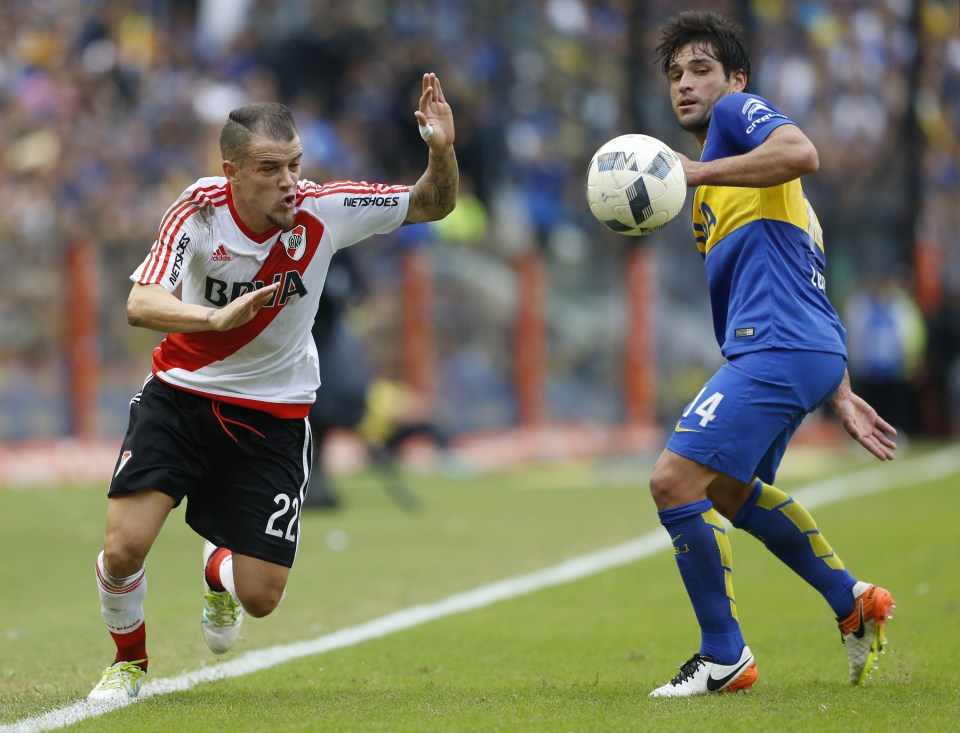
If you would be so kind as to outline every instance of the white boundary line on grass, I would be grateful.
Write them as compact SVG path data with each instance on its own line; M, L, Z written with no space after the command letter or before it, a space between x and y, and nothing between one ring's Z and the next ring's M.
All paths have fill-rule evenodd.
M244 653L228 662L198 669L175 676L147 681L138 697L118 704L104 705L81 701L35 717L0 726L0 733L37 733L58 729L111 711L145 698L189 689L201 683L250 674L297 659L351 646L418 626L448 616L481 608L583 578L646 558L670 545L667 533L657 529L638 539L569 559L544 569L494 582L429 604L418 605L308 641L276 646ZM960 470L960 451L954 446L917 458L873 467L810 484L790 493L799 501L810 508L935 480Z

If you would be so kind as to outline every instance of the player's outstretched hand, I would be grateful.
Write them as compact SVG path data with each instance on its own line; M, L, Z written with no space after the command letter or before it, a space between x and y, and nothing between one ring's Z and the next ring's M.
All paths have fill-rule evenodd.
M896 445L891 436L896 436L896 429L880 417L875 409L858 395L847 389L836 393L829 402L840 419L845 430L868 451L882 461L893 460Z
M455 136L454 122L451 108L446 101L438 78L435 73L427 73L423 75L422 92L419 102L419 109L414 113L420 128L421 135L432 149L439 151L453 145Z
M271 301L280 286L279 281L257 290L246 293L220 309L211 311L207 318L212 330L224 331L244 325L254 318L261 308Z

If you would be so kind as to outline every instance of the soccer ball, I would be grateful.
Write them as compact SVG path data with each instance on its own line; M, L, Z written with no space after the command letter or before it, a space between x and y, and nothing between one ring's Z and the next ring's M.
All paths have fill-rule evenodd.
M684 204L687 188L682 165L674 152L657 138L641 134L627 134L612 139L599 148L590 161L586 182L586 196L591 212L602 223L615 232L632 236L646 235L660 229L677 216Z

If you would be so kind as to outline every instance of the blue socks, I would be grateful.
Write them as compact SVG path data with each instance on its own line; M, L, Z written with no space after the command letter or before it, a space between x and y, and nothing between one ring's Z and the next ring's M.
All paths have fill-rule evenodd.
M660 522L670 534L679 571L701 629L701 654L709 656L720 664L733 664L739 659L745 643L739 626L732 582L732 553L721 518L708 499L694 503L659 511Z
M733 526L748 532L761 541L771 552L824 596L838 618L845 618L852 610L854 602L852 589L856 581L822 535L809 512L781 490L757 480L750 496L733 521Z
M745 644L739 625L732 581L732 552L720 515L714 510L711 501L704 500L658 512L660 522L670 534L679 571L701 629L701 653L722 664L732 664L738 660ZM779 559L823 595L837 618L844 618L851 612L854 603L852 589L856 581L822 535L809 512L781 490L757 480L750 496L733 521L733 526L749 533L761 541Z

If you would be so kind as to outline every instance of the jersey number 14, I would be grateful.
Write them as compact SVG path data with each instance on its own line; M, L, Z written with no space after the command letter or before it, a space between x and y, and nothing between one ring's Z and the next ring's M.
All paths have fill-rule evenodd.
M704 387L683 413L682 417L687 417L692 412L701 417L699 423L701 427L706 427L710 422L716 418L715 413L724 396L721 392L715 392L701 402L700 399L706 388Z

